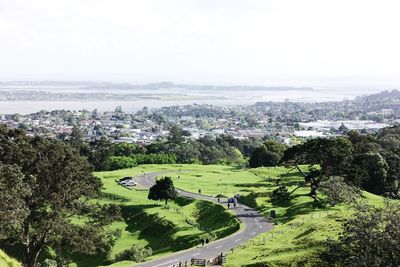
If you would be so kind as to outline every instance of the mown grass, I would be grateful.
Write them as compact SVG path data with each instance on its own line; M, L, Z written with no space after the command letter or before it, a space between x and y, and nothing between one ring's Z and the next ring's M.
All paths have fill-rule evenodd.
M121 207L123 220L115 222L107 228L111 230L121 229L121 236L116 241L108 258L103 260L97 256L91 257L75 257L72 266L98 266L107 261L112 261L116 254L128 248L134 244L152 248L153 252L151 259L170 253L199 245L202 238L214 239L226 236L240 229L239 222L232 212L219 205L210 202L183 198L179 198L174 201L169 201L166 207L163 201L152 201L147 199L148 190L139 188L130 190L118 185L114 180L126 176L134 176L146 171L173 170L181 166L167 166L153 165L117 171L94 173L103 181L103 199L94 200L102 204L113 203ZM130 266L134 263L125 261L112 264L111 266Z
M278 223L277 230L295 220L300 218L309 216L318 212L329 211L333 212L343 210L343 207L328 208L324 206L316 205L314 201L308 194L310 190L307 186L301 187L293 193L293 197L289 200L271 203L269 194L281 184L285 184L291 192L304 180L298 172L288 168L282 167L250 169L240 169L230 166L210 165L206 166L200 165L145 165L140 167L112 172L108 172L103 178L111 178L115 175L120 176L140 174L144 172L172 171L165 176L171 176L176 187L193 192L201 190L202 194L213 196L222 195L229 197L239 193L242 202L259 210L265 217L269 217L271 210L275 210L277 217L274 221ZM255 245L239 249L229 257L229 261L234 266L250 263L261 263L260 259L266 258L258 252L279 251L282 259L286 258L285 254L291 254L281 245L281 240L273 239ZM295 251L294 259L303 254L302 259L315 254L315 249L310 245L322 241L314 240L314 236L307 241L305 246L292 246L290 251ZM336 235L322 217L318 229L320 233L326 226L329 234ZM202 225L212 225L219 221L210 221L210 217L206 217ZM302 234L302 228L292 229L293 235L298 236ZM268 263L279 264L283 262L276 258ZM288 245L294 237L290 235L285 236ZM103 179L106 189L109 181ZM105 192L116 194L111 189ZM332 225L341 225L338 223L332 222ZM315 235L324 237L323 233Z
M179 188L196 193L200 188L203 194L215 196L219 194L230 196L240 193L242 202L260 211L266 218L270 217L271 210L275 210L277 217L272 221L277 224L273 230L245 244L228 255L228 266L319 266L317 254L323 249L323 244L328 237L337 238L344 220L351 215L351 205L338 205L334 207L323 204L324 196L320 195L321 201L317 203L309 196L310 188L306 186L298 187L304 178L295 170L283 167L265 168L242 170L228 166L209 166L187 165L178 167L170 166L164 166L165 170L182 170L183 172L171 174L175 185ZM289 200L274 202L270 201L270 193L281 184L288 186L289 191L297 189ZM363 191L361 199L372 205L379 206L383 205L383 198Z
M141 189L128 190L116 184L115 179L149 172L170 171L166 176L171 176L176 187L197 193L200 188L202 194L214 196L220 194L226 196L241 195L241 202L259 210L267 219L272 209L276 212L275 227L272 231L262 235L238 248L228 255L227 266L306 266L319 264L316 255L323 247L322 243L329 237L336 238L340 230L343 220L352 214L349 205L340 205L333 207L317 204L309 195L310 187L302 186L294 192L290 200L271 202L269 194L281 184L286 185L290 191L296 189L303 178L297 171L283 167L248 169L241 169L231 166L209 165L192 165L177 164L173 165L144 165L129 169L94 173L103 180L105 197L96 201L103 203L114 203L122 206L123 220L112 224L109 229L121 229L122 233L112 250L108 259L99 259L99 257L76 257L73 265L78 267L89 266L97 266L134 244L153 247L154 254L153 258L197 245L200 239L206 237L213 239L225 236L232 233L238 229L238 224L233 214L221 206L206 202L180 198L168 204L168 209L164 208L163 202L147 201L147 190ZM382 197L363 192L363 199L372 205L383 205ZM125 261L112 264L113 267L129 266L134 263Z
M7 255L4 251L0 250L0 266L3 267L20 267L22 266L17 260L12 258Z

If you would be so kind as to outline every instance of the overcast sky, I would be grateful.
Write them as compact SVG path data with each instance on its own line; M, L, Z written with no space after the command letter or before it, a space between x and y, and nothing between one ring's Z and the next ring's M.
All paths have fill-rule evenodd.
M0 79L37 79L100 80L140 82L167 80L178 82L242 84L301 84L303 80L305 86L317 80L327 84L342 83L365 85L381 84L391 86L400 85L400 1L396 0L264 0L260 1L244 0L72 0L0 0Z

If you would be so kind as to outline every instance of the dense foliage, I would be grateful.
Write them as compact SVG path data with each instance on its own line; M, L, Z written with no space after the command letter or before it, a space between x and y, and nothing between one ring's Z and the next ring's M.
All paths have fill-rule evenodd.
M383 208L376 208L361 204L356 207L356 211L353 218L348 219L344 225L343 232L337 241L331 239L327 243L328 249L322 255L323 260L332 266L370 266L374 267L383 266L400 266L400 208L396 205L387 203Z
M149 191L148 198L154 200L165 200L165 204L167 204L168 200L176 198L178 194L177 193L173 184L171 177L164 177L156 181L155 185L152 186Z
M64 250L83 254L108 253L110 249L111 236L101 227L106 224L100 222L102 217L93 216L93 222L81 225L76 225L71 222L71 217L82 213L85 209L89 212L93 213L90 206L85 204L83 200L94 196L100 191L101 183L99 179L93 176L91 168L86 159L80 156L74 148L60 141L54 141L37 137L33 138L29 137L21 130L12 130L0 125L0 202L0 244L10 243L21 247L24 255L23 261L25 266L32 267L37 266L38 259L45 248L51 247L60 252L61 246ZM118 214L118 209L114 208L115 213ZM111 221L111 215L106 221Z
M170 155L160 153L162 154L136 154L129 156L110 156L105 163L104 170L114 170L127 168L131 168L141 164L172 164L176 163L176 159L175 155Z
M133 245L132 247L123 251L119 253L115 256L115 262L127 260L129 261L140 262L147 260L145 259L149 257L152 255L152 249L150 248L146 248L139 246Z
M310 164L310 166L319 166L319 169L314 167L307 173L303 173L306 181L310 183L311 189L311 194L315 195L321 181L332 176L341 176L348 183L372 193L381 195L384 194L393 197L399 197L400 163L400 127L396 126L383 129L375 135L361 135L357 132L351 130L346 137L324 138L313 139L299 145L291 147L286 150L282 160L289 165L298 166L298 164Z
M87 158L92 165L96 171L106 170L113 170L132 167L142 164L162 164L185 163L214 164L236 164L243 165L245 162L245 157L249 157L260 143L258 141L250 140L239 140L227 135L222 135L216 138L212 138L208 136L202 137L196 140L184 138L189 134L174 125L171 129L171 137L167 140L160 140L149 145L145 146L137 144L127 143L122 143L116 144L105 138L100 139L88 142L84 142L81 134L75 127L71 136L68 141L71 145L80 150L81 155Z
M272 140L268 141L266 141L253 151L249 160L249 166L252 168L260 167L265 166L275 166L279 165L284 154L284 152L287 148L286 145L280 143Z

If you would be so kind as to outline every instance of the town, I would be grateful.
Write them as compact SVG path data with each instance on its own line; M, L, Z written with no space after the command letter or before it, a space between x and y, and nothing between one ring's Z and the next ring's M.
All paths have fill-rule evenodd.
M196 139L206 136L215 138L221 135L229 135L238 139L272 139L289 145L298 143L301 139L313 137L334 136L340 135L349 130L358 130L362 133L370 133L387 126L394 125L400 122L400 91L394 90L373 95L359 97L354 100L349 100L336 102L314 103L278 102L259 102L253 105L243 106L218 106L202 104L163 107L151 110L146 107L135 113L125 113L119 105L114 111L103 112L83 110L77 111L58 110L50 111L42 111L26 115L14 114L6 114L0 115L0 123L4 124L11 128L18 128L26 130L29 135L37 135L62 140L67 139L74 127L79 127L86 140L94 140L105 137L116 143L136 143L146 145L168 138L171 126L176 125L183 129L186 138Z

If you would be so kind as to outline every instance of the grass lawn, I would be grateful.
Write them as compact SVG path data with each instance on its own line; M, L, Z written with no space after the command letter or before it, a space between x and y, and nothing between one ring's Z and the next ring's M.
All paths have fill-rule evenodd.
M72 266L82 267L99 266L114 258L116 254L135 244L150 246L153 250L153 258L198 245L201 238L215 239L231 234L239 229L239 223L233 214L223 206L203 201L180 198L175 201L170 201L167 207L162 202L147 201L147 189L127 189L120 186L114 181L118 178L152 172L169 171L176 187L193 192L201 190L203 194L214 196L221 194L225 196L241 195L241 202L258 210L268 218L272 209L276 212L276 228L250 241L228 254L227 266L300 266L306 263L317 263L316 253L321 249L321 244L328 237L336 237L345 218L352 215L349 206L341 205L330 207L316 205L309 195L310 187L304 186L294 192L290 200L271 203L269 195L280 184L286 185L290 191L296 188L303 179L298 172L284 167L248 169L240 169L231 166L211 165L192 165L176 164L174 165L144 165L129 169L94 173L103 180L105 197L97 201L101 203L114 203L120 205L122 209L123 220L113 223L109 229L122 229L121 236L116 242L109 257L105 259L97 256L91 257L75 257ZM382 205L382 198L365 192L362 197L369 203L375 205ZM113 267L130 266L134 263L125 261L112 264Z
M172 166L148 165L143 167L107 172L98 172L94 174L103 180L105 198L96 201L102 204L113 203L121 206L123 221L114 222L108 229L122 229L121 236L116 242L108 259L93 257L75 257L72 266L98 266L107 260L113 259L116 254L130 247L134 244L151 247L153 251L153 258L198 245L202 238L217 239L231 234L240 229L240 225L233 213L222 206L209 202L183 198L179 198L174 201L169 201L166 207L163 201L152 201L147 199L148 190L139 188L130 190L118 185L114 180L126 176L132 176L151 171L173 170L182 166ZM110 266L131 266L133 262L118 262Z
M16 260L8 256L4 251L0 250L0 266L3 267L21 267L22 265Z
M315 204L313 199L308 195L310 188L306 186L298 189L293 193L293 197L289 201L270 202L269 193L276 189L278 183L286 185L290 191L296 188L303 178L298 172L284 167L262 168L243 170L234 167L213 165L209 166L193 165L182 165L172 166L162 166L162 170L182 170L182 173L170 173L176 187L196 193L200 188L203 194L214 196L218 194L229 196L236 194L242 195L242 202L259 210L265 217L269 217L272 209L276 212L277 218L273 221L278 223L273 230L247 243L228 255L228 266L295 266L311 264L318 265L316 254L321 250L323 242L329 237L336 238L346 217L351 216L350 206L340 205L329 207ZM362 198L370 204L378 206L383 205L383 198L364 191ZM148 172L161 167L146 166L143 171Z

